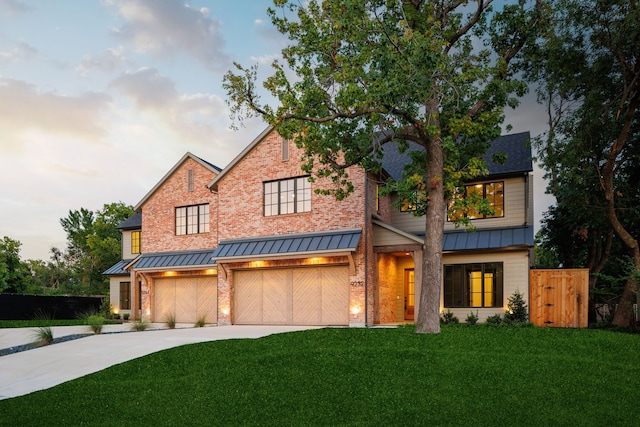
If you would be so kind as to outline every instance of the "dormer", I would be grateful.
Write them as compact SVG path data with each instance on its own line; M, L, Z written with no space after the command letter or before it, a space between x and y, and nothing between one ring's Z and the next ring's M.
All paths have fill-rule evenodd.
M140 212L137 212L118 225L118 229L120 229L122 233L122 260L130 260L140 255L141 251L142 216Z

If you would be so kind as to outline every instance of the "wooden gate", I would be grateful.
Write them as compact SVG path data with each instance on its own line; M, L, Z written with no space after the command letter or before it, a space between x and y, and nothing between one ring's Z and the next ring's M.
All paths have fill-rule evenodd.
M588 327L588 289L589 273L588 269L532 269L530 273L530 319L533 324L539 326L584 328Z

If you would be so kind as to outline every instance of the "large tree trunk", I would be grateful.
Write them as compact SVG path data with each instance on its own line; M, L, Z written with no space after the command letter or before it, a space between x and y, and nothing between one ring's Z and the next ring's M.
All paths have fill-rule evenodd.
M430 139L426 147L427 156L426 171L426 188L428 200L426 211L425 235L422 265L422 277L418 316L416 323L416 333L440 333L440 291L442 284L442 247L444 228L444 217L446 210L443 182L444 156L441 135L436 135ZM431 119L434 123L439 125L437 105L437 101L427 102L427 111L431 113Z

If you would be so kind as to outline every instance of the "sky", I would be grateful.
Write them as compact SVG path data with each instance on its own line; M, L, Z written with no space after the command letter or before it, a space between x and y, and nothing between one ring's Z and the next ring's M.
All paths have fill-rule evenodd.
M259 78L269 75L271 61L278 58L287 40L272 27L266 12L273 0L192 0L187 3L177 0L0 0L0 238L7 236L22 243L21 259L49 259L51 247L66 248L66 235L59 222L72 210L84 208L94 211L113 201L136 205L144 196L187 151L223 168L266 128L266 123L259 119L247 120L239 130L232 130L221 78L235 61L245 66L259 63ZM528 131L534 136L544 131L544 110L528 95L517 110L507 115L513 133ZM534 170L536 231L543 213L553 199L544 193L543 172Z

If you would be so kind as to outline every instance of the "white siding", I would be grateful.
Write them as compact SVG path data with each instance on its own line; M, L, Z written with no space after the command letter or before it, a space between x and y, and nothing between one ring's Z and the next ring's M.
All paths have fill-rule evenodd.
M380 226L374 225L373 230L373 246L380 246L403 245L417 244L418 242L407 237L401 235L385 228Z
M131 259L135 258L138 254L131 254L131 248L132 232L137 230L124 230L122 233L122 259Z
M533 201L531 188L530 187L528 196L526 189L527 185L524 176L500 180L504 182L504 196L505 210L504 217L474 220L473 223L478 229L491 228L513 227L533 224ZM417 217L408 212L404 212L394 209L392 212L391 225L407 232L418 233L424 233L425 226L424 217ZM455 224L451 222L445 222L445 230L455 230ZM532 182L530 176L527 183L531 187ZM495 180L483 181L484 182L495 182ZM528 198L528 203L525 203L525 198ZM394 196L394 202L398 197Z

